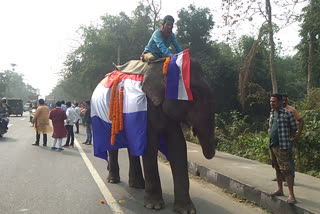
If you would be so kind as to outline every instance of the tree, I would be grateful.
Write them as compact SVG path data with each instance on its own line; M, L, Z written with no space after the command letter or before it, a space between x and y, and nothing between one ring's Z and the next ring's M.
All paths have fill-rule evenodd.
M272 13L272 6L270 0L255 0L244 2L240 0L228 1L230 0L222 0L222 6L225 12L223 16L225 21L225 24L229 26L233 26L233 29L237 29L238 26L244 22L256 20L259 20L254 23L259 23L262 17L267 24L268 31L269 61L269 67L271 79L272 86L272 90L274 93L278 92L278 86L276 77L276 73L274 68L275 52L276 50L274 40L274 33L276 24L273 21L274 16L281 25L280 29L285 26L292 22L294 15L294 9L298 1L293 1L291 2L285 1L285 3L278 1L273 2L278 6L279 13L275 14ZM262 26L265 24L257 24Z
M36 89L31 86L32 85L26 84L23 80L23 75L20 74L10 70L5 70L4 73L0 73L0 93L1 97L12 98L19 98L25 100L23 101L27 101L29 95L33 95L36 91Z
M6 92L8 87L6 74L4 73L0 73L0 99L2 96L3 98Z
M213 17L211 13L209 8L197 8L194 4L190 4L187 9L183 8L179 11L178 15L179 19L176 23L178 28L177 34L177 38L181 44L183 48L190 48L190 53L201 53L206 52L207 49L211 47L211 37L210 33L213 28L214 24Z
M319 82L320 75L320 42L320 20L319 16L320 6L320 0L310 0L309 4L303 9L303 13L301 17L302 21L300 36L302 37L301 41L298 46L299 54L301 62L302 69L307 73L307 93L310 93L310 90L314 87L320 87L320 80Z
M133 17L128 16L122 12L117 16L107 15L101 17L102 22L102 26L82 26L79 30L81 37L81 45L72 52L68 54L65 64L65 68L62 73L62 78L52 92L55 97L60 97L65 99L70 98L78 100L85 100L90 99L92 92L100 80L108 73L114 70L114 63L122 64L130 60L139 58L152 33L152 21L149 17L151 8L140 3L133 13ZM71 87L65 87L69 85Z
M159 23L160 17L159 17L161 9L162 9L162 0L159 0L159 2L158 4L156 0L144 0L148 3L148 7L150 11L150 15L153 23L153 31L155 31L156 30Z

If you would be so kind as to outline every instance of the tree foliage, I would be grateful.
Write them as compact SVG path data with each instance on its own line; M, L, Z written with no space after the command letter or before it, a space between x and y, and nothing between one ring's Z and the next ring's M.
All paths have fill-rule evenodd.
M297 47L299 51L298 52L301 64L301 68L308 76L309 80L310 88L315 87L320 87L320 17L319 13L320 9L320 0L311 0L309 4L304 8L300 18L301 18L302 22L301 26L300 35L302 39Z
M22 99L26 102L28 100L28 96L37 94L37 90L30 85L24 82L23 77L23 75L18 73L11 70L6 70L2 73L0 73L0 97L13 98L17 98Z
M218 113L216 126L217 134L220 141L219 146L222 150L249 158L268 162L267 146L267 120L270 111L269 98L273 90L270 72L271 66L269 57L272 51L269 30L276 32L280 29L274 22L267 24L263 21L258 23L256 33L242 36L232 44L214 41L214 35L213 28L215 24L213 17L209 8L201 7L192 4L179 10L178 15L176 36L179 43L184 49L189 48L192 57L196 58L202 66L204 77L213 89L215 108L216 113ZM159 10L161 6L151 5L156 2L149 0L147 5L140 3L130 16L124 13L120 13L115 16L107 14L101 17L102 24L98 26L82 26L79 30L81 37L80 45L68 55L65 61L65 69L59 83L51 93L59 100L89 100L95 87L103 77L114 69L113 64L122 64L133 59L138 59L156 26L160 28ZM317 26L306 25L306 30L301 32L305 36L299 46L299 54L295 56L283 56L279 55L281 46L274 50L274 70L277 74L277 83L278 91L288 93L290 101L298 101L304 98L306 91L306 72L300 68L306 65L308 57L307 52L308 32ZM225 16L227 22L238 23L244 17L246 21L254 18L253 13L265 16L264 5L256 5L266 1L248 1L250 6L246 8L242 1L223 1L226 5L239 7L232 16ZM246 89L244 109L240 115L240 107L237 96L239 73L244 65L249 65L250 71L244 85ZM259 43L253 53L250 52L257 39ZM247 12L246 16L241 16L239 12L241 8ZM188 139L195 140L186 131ZM251 56L250 63L246 63L248 56ZM310 19L305 13L304 20ZM312 145L317 142L309 139ZM258 40L254 35L258 34Z

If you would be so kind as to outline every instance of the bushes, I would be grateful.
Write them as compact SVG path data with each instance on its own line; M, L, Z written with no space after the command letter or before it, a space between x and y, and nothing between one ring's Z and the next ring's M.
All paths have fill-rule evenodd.
M217 123L216 132L216 136L218 140L218 150L242 157L250 159L259 161L265 163L269 163L268 136L267 132L262 131L258 132L256 130L256 126L260 127L264 124L256 125L260 122L253 122L248 115L244 116L234 110L228 114L224 115L217 115L216 118Z
M264 163L271 164L271 161L269 155L269 145L268 122L266 117L263 121L252 122L253 120L248 115L244 116L234 110L228 113L216 115L216 129L215 131L218 142L218 150L246 158L259 161ZM320 178L320 109L315 110L304 110L300 112L304 120L304 128L301 136L295 143L293 152L297 171L311 175ZM185 139L198 144L198 139L194 137L189 129L184 129ZM263 130L256 130L256 127L264 127Z
M320 131L319 133L320 127L320 110L306 110L301 112L301 114L304 120L304 129L299 139L295 142L294 149L294 158L296 162L296 170L300 172L304 172L312 175L320 177Z

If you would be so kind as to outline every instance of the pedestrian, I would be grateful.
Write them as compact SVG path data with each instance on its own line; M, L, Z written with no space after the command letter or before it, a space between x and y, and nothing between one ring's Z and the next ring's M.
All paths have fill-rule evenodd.
M292 138L294 139L297 128L296 122L294 117L293 112L283 107L282 94L272 94L270 98L270 104L271 108L269 124L269 132L270 130L269 141L270 155L272 162L272 166L276 171L278 189L271 194L272 197L277 196L283 196L283 178L284 176L288 186L289 192L289 196L286 202L292 204L296 203L293 187L293 177L292 173L293 171L292 166L290 162L290 157L289 150Z
M152 35L140 58L142 61L147 62L154 61L159 58L167 57L171 57L173 55L169 49L170 46L172 43L175 48L177 53L181 52L182 50L181 46L179 44L176 39L175 35L172 31L173 26L174 22L174 18L170 15L168 15L164 17L161 29L157 29Z
M67 108L67 106L66 108L65 101L63 99L61 102L61 110L62 108L65 112Z
M79 134L79 124L81 117L81 110L78 103L75 103L75 109L74 109L76 114L76 118L75 122L76 128L76 132L74 133Z
M43 134L43 146L47 146L47 133L48 133L52 132L52 128L49 124L49 109L48 107L44 105L44 101L43 99L39 99L38 104L39 102L39 105L35 113L33 118L34 124L34 128L36 132L36 141L31 145L39 146L40 136L40 134Z
M67 118L66 113L65 111L61 109L61 102L59 101L57 102L56 103L56 107L50 111L49 118L50 119L52 120L53 128L53 133L52 137L54 138L51 149L55 150L53 149L63 150L62 145L62 139L66 137L68 132L64 125L64 120L68 119ZM58 143L57 146L56 148L56 143Z
M67 108L66 113L67 118L66 121L65 126L68 132L67 137L67 139L65 145L62 146L64 147L69 147L69 145L73 147L74 145L74 133L73 128L74 122L76 118L76 114L72 107L71 106L71 102L67 102L66 105ZM71 137L71 141L70 143L70 139Z
M290 161L293 168L293 184L294 186L295 172L295 164L293 156L293 149L294 141L295 141L299 138L302 133L303 128L304 124L304 121L302 117L298 112L293 106L288 105L288 95L286 94L284 94L282 95L283 107L293 112L295 120L298 122L298 131L295 136L293 140L292 141L291 145L289 149L290 155Z
M87 136L86 141L81 144L91 145L92 143L92 129L91 112L90 101L86 101L85 105L87 110L86 110L83 120L84 124L82 125L86 126L86 132Z

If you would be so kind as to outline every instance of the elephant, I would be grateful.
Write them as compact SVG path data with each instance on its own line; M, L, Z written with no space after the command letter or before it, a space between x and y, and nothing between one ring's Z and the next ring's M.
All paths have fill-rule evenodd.
M147 124L147 148L145 153L142 158L143 162L144 178L143 178L141 166L139 157L131 156L129 151L129 186L136 188L145 188L144 207L157 210L164 207L164 202L162 196L162 191L157 162L160 134L164 137L168 152L169 160L172 172L174 184L174 211L180 213L196 213L196 209L189 195L189 184L187 154L186 142L181 127L182 122L192 127L193 134L199 139L203 154L207 159L211 159L215 156L216 142L214 134L214 111L212 90L204 78L202 69L198 61L190 57L190 85L193 97L192 101L165 99L165 92L166 78L162 71L163 63L152 63L145 74L141 89L145 92L148 101ZM111 183L116 183L120 181L118 159L118 150L109 151L109 174L106 180Z

